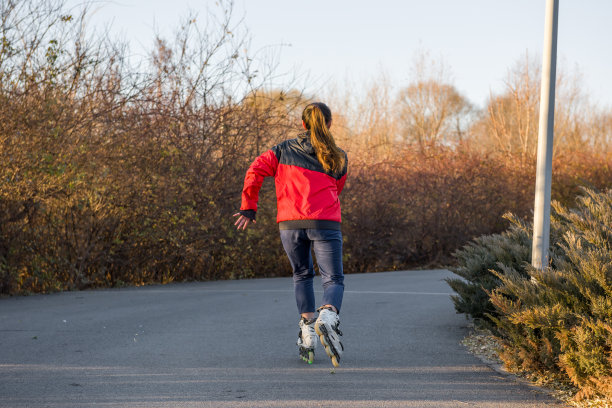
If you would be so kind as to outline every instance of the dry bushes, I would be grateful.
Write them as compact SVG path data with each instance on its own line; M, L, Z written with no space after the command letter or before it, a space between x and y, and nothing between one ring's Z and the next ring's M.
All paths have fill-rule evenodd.
M364 271L405 268L410 265L421 265L441 260L461 242L496 227L499 222L500 211L509 206L523 211L529 206L510 198L520 196L520 176L512 179L511 171L499 163L484 156L467 152L458 152L448 149L438 148L426 155L407 149L399 151L393 158L377 164L362 162L354 155L347 191L343 203L349 270ZM501 192L497 187L500 181L507 182L505 189Z
M454 89L448 75L424 54L416 60L412 82L403 90L396 90L384 76L364 85L364 98L356 100L350 92L335 94L330 98L338 112L332 129L341 146L348 150L350 166L347 188L342 199L348 269L358 271L396 269L450 261L449 254L475 236L502 231L506 225L501 215L509 211L523 218L530 218L533 206L539 87L536 86L539 70L528 57L510 72L506 92L491 98L483 112L475 112L464 102L453 105L462 97L443 91ZM610 138L605 121L582 115L588 105L584 95L577 93L578 83L567 80L568 75L562 74L558 83L559 95L556 147L552 197L566 204L572 202L582 184L604 189L612 184L612 154L604 141ZM414 139L398 137L416 122L427 125L427 132L409 131ZM406 108L417 119L406 123ZM432 70L423 70L423 65L434 66ZM407 105L406 95L414 96Z
M287 126L287 112L299 100L261 92L269 71L244 52L245 42L232 22L230 4L224 4L222 18L202 31L196 28L196 19L188 19L172 44L160 39L148 66L131 67L126 61L124 48L105 38L88 38L83 30L85 13L78 18L64 13L61 2L2 2L2 47L0 51L0 255L0 294L170 281L176 279L213 279L262 273L259 260L250 254L267 252L243 236L236 237L227 221L233 213L243 174L252 157L274 142Z
M221 13L202 30L196 17L187 19L173 41L158 39L149 59L136 67L129 64L127 48L115 41L86 33L83 15L66 15L59 0L1 2L0 86L0 293L22 293L195 279L217 279L287 275L291 272L277 234L274 187L269 180L262 189L256 227L239 233L234 230L231 217L239 204L244 172L257 155L299 131L301 109L310 99L298 91L271 90L267 82L274 68L248 56L245 32L231 21L231 3L221 2ZM423 77L419 95L424 96L419 118L436 125L420 138L402 137L401 107L389 82L376 84L354 105L330 99L335 114L333 132L349 154L349 177L343 197L346 272L394 269L445 261L448 254L476 235L503 230L500 215L509 210L526 217L532 205L533 159L510 155L474 147L478 127L471 121L480 119L451 87L431 83L432 78ZM610 157L575 148L572 154L555 162L555 197L565 200L574 193L577 185L589 182L600 188L610 184ZM609 114L598 110L598 124L581 135L604 134L596 140L600 152L610 136ZM422 113L438 112L433 105L451 101L452 111L439 127Z
M523 218L530 217L533 204L535 162L524 164L511 157L504 160L498 156L477 153L470 149L465 150L437 147L422 155L419 148L398 150L394 155L378 163L368 159L361 161L358 154L353 154L347 188L342 201L347 264L350 271L367 271L397 269L450 261L448 255L476 236L503 231L507 227L501 215L509 211ZM612 157L603 157L583 151L580 155L555 158L553 174L555 185L552 198L564 203L572 202L580 186L586 183L598 188L609 187L612 183Z

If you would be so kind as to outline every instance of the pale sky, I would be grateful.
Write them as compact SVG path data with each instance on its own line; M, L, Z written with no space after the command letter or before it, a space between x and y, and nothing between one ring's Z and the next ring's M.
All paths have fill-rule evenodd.
M356 81L375 78L383 69L398 88L407 85L414 55L420 50L428 51L432 57L443 60L452 73L455 86L476 105L483 106L491 91L500 90L510 68L527 53L540 61L543 41L545 0L313 0L305 1L283 0L235 0L235 16L244 20L252 38L252 50L283 44L279 51L279 72L296 70L310 78L305 90L314 92L329 83L343 84L347 78ZM576 69L582 74L583 84L594 101L612 107L612 45L612 0L560 0L558 49L559 65L570 72ZM116 0L95 2L91 25L112 24L112 32L121 35L132 43L132 50L136 54L152 47L154 28L169 35L190 10L205 16L207 8L216 11L215 0ZM68 0L68 6L83 3L77 0Z

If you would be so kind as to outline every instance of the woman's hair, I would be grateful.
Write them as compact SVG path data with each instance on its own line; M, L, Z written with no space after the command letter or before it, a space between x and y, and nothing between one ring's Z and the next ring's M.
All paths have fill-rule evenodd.
M302 119L306 127L310 134L311 143L314 149L318 159L326 172L337 173L341 172L345 164L345 155L336 145L335 141L328 127L331 123L332 117L331 111L328 106L320 102L315 102L306 106L302 114Z

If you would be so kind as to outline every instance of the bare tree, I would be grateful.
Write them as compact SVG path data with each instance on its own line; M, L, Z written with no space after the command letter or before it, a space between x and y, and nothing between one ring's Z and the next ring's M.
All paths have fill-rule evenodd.
M398 109L399 127L402 138L407 141L416 143L422 150L428 145L451 141L464 138L470 120L469 116L473 108L466 98L461 95L451 83L450 76L442 63L432 60L427 53L422 53L416 57L412 73L412 82L405 88L400 91L398 97Z
M608 108L593 108L589 113L587 123L585 126L583 136L586 142L585 144L592 147L596 151L603 153L608 153L612 152L612 109Z
M540 83L541 68L539 63L527 54L523 59L519 60L509 72L505 85L505 91L498 95L491 95L484 114L479 122L474 128L474 137L485 149L519 157L525 160L533 158L537 148ZM555 123L555 151L580 148L584 141L584 127L589 105L580 83L579 74L569 74L560 67L557 77L556 90Z
M338 141L344 148L355 152L359 151L361 156L365 155L376 160L388 156L394 148L397 132L395 112L395 100L393 84L384 72L369 81L347 82L342 90L334 89L328 90L328 97L335 110L334 117L334 123L332 131Z

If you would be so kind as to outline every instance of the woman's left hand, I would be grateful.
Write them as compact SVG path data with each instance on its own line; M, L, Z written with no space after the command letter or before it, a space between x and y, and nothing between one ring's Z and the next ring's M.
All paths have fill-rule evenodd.
M236 225L238 230L241 230L239 229L245 230L250 223L256 223L256 221L249 218L239 213L234 214L234 217L239 216L237 220L234 225Z

